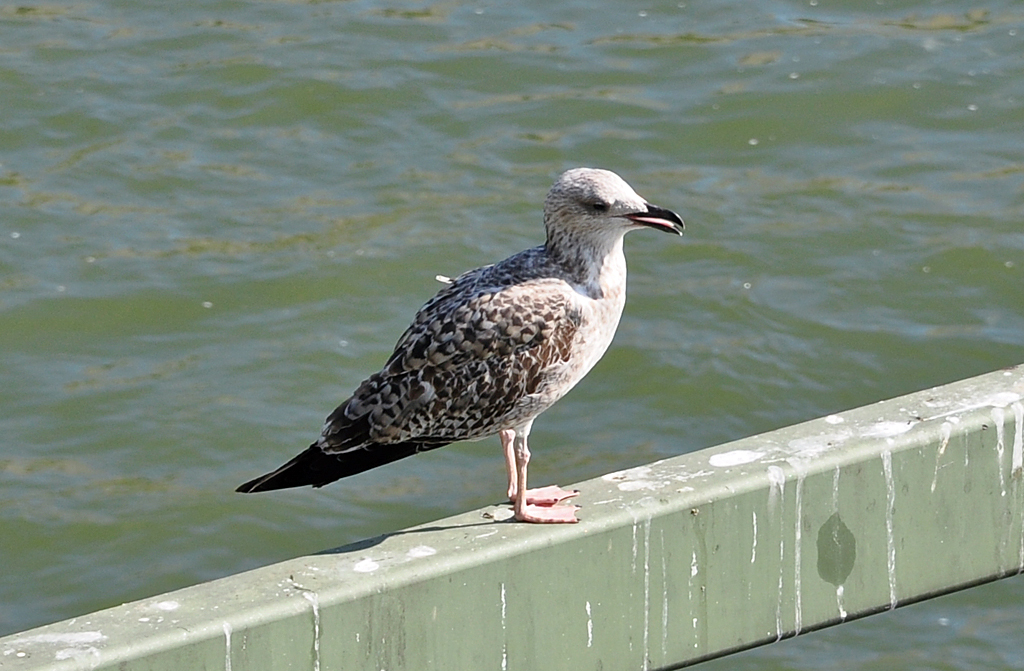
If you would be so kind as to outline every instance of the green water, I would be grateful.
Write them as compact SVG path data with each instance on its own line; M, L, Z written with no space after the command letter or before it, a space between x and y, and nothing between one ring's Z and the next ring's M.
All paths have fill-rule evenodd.
M541 240L540 202L558 172L579 165L613 168L652 202L679 211L689 226L682 240L649 232L629 236L630 295L616 342L589 378L534 425L532 480L564 484L1024 361L1024 8L1019 2L617 2L423 3L85 0L0 6L0 635L485 505L500 498L504 478L498 440L456 445L321 489L242 497L232 489L296 453L317 436L324 416L384 360L416 308L439 288L434 279L499 259ZM1023 656L1024 583L1013 579L709 664L707 668L1015 668Z

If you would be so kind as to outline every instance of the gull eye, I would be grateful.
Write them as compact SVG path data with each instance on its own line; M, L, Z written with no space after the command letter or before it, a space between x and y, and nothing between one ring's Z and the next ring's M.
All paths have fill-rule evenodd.
M608 211L610 206L607 202L601 201L596 201L598 202L591 203L590 206L595 212L599 212L603 213Z

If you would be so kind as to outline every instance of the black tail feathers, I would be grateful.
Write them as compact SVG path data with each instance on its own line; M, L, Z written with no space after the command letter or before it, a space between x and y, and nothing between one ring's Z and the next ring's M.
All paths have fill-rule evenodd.
M243 484L237 488L236 492L251 493L305 486L321 487L342 478L362 472L415 454L420 451L441 447L444 443L402 443L390 445L371 444L348 452L333 454L325 454L315 442L304 451L277 469Z
M315 487L319 487L334 481L344 475L333 475L334 471L340 470L340 463L337 456L324 454L316 443L277 469L245 483L237 488L236 492L251 493L311 485Z

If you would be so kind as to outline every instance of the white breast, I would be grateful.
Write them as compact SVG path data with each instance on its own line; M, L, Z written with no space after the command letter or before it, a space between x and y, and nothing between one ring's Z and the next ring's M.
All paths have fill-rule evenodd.
M573 355L566 371L566 391L582 379L602 357L612 342L624 308L626 291L626 270L625 259L620 245L606 256L600 270L588 285L575 287L582 316L581 323L575 339Z

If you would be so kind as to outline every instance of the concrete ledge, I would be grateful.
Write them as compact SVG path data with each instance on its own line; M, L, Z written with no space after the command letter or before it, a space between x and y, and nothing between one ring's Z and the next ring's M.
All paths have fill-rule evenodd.
M0 639L0 669L175 669L498 670L675 668L1020 572L1024 566L1024 367L1016 367L580 483L581 523L574 526L532 526L503 521L508 507L492 507L32 630Z

